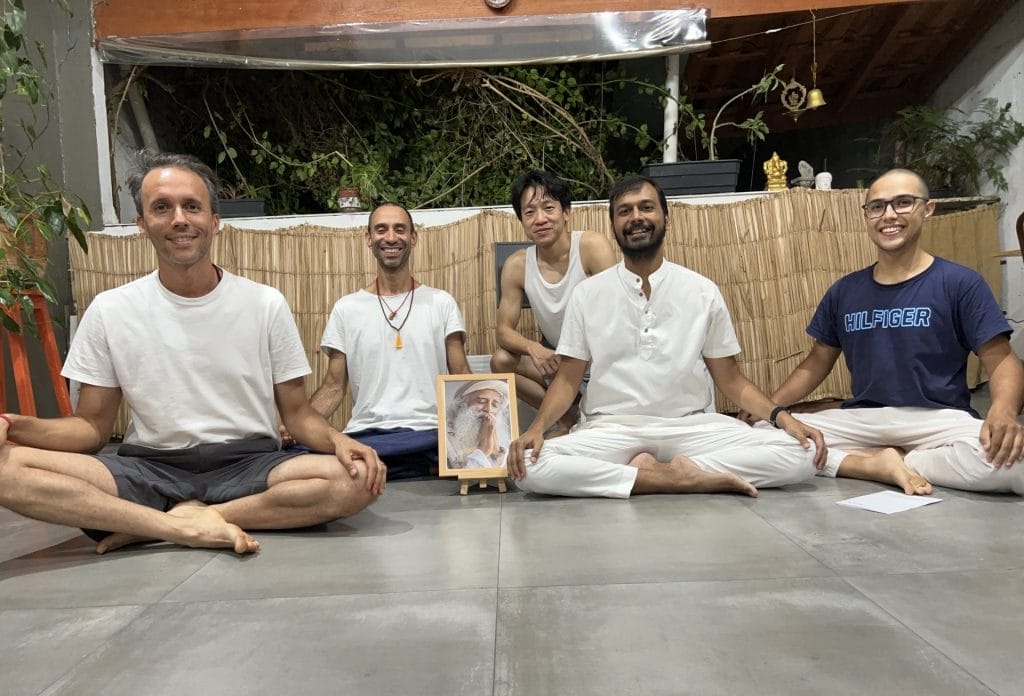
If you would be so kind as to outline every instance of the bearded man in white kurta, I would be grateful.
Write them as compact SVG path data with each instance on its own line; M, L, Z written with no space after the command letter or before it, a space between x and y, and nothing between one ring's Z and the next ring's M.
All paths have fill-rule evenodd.
M722 295L713 282L664 258L663 244L668 225L667 203L663 192L652 180L631 175L618 182L610 193L610 214L616 239L623 253L623 262L580 283L571 299L558 346L560 368L531 427L510 446L509 473L523 490L546 494L627 498L633 493L734 492L756 496L757 487L781 486L807 480L825 463L826 451L820 431L805 425L770 400L740 372L734 356L741 351ZM718 387L742 408L771 421L778 431L755 429L729 416L704 412L713 399L704 366ZM584 422L569 434L545 443L543 433L569 407L589 362L592 380L583 401Z

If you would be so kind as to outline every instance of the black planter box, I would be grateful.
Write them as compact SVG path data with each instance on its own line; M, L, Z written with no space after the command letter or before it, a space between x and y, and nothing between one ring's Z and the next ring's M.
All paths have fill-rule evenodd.
M657 182L667 195L693 195L736 191L741 160L735 159L687 161L669 163L652 163L643 167L641 173Z
M264 203L263 199L243 198L235 199L222 199L218 202L220 218L260 217L264 215Z

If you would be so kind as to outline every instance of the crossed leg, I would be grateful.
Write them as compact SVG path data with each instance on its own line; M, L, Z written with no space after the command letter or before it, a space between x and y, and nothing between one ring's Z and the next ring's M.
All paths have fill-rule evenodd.
M660 462L651 454L644 452L637 455L630 460L629 465L639 469L632 494L657 493L737 493L757 497L757 489L751 484L735 474L703 470L690 459L682 455L677 455L668 462Z
M272 469L268 478L268 489L260 493L208 506L201 501L185 501L172 508L167 514L186 516L197 514L202 510L210 510L229 523L242 529L285 529L303 527L319 524L355 514L376 500L376 496L366 489L366 472L362 464L357 462L359 475L353 479L333 455L309 454L287 459ZM110 535L98 544L97 550L100 554L125 545L153 540L139 535L116 533Z
M147 540L162 540L192 547L233 549L237 553L255 552L260 544L243 529L300 527L355 513L376 499L365 487L365 469L359 464L359 475L353 479L331 455L303 455L281 463L270 474L267 491L217 505L206 505L198 501L186 501L164 512L118 498L114 478L99 459L86 455L7 446L0 447L0 505L31 518L63 525L112 531L96 549L99 554L130 543Z
M837 471L837 476L887 483L901 489L908 495L929 495L932 491L932 485L917 471L905 463L903 452L893 447L880 447L848 450Z
M0 505L31 518L52 523L85 528L102 529L166 541L190 547L215 548L231 548L239 554L258 550L258 543L240 528L224 520L216 511L208 509L184 515L167 513L120 499L113 476L99 460L88 455L49 451L26 447L1 446L0 451Z
M982 422L963 412L946 409L933 409L902 407L834 409L799 416L805 423L820 429L830 445L828 466L819 475L846 477L877 481L901 488L906 495L926 495L932 493L932 483L967 489L966 482L950 481L948 477L934 478L927 465L933 462L946 463L947 458L954 461L953 469L960 467L983 478L991 468L984 465L974 452L980 452L979 434ZM962 442L964 446L963 458L956 444ZM941 471L951 469L949 465L937 467Z
M544 444L536 461L527 460L527 475L516 483L523 490L542 494L581 497L605 497L626 498L635 494L664 493L735 493L757 497L757 488L742 477L726 468L704 466L688 456L677 454L681 449L701 451L720 449L717 439L689 447L675 438L676 430L662 426L644 428L641 423L603 422L588 422L565 437ZM701 416L691 422L708 422L708 417ZM712 434L721 428L704 429ZM808 464L808 477L814 469ZM687 430L687 426L681 425L678 430Z

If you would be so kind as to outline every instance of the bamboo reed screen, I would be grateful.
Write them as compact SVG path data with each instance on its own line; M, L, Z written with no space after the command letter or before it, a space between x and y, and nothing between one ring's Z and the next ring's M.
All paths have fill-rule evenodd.
M747 377L770 393L794 369L811 345L804 329L824 292L837 278L874 261L873 247L865 231L861 208L862 190L817 191L796 189L723 206L672 203L666 245L667 257L716 281L729 306L743 352L738 358ZM252 231L226 225L213 246L214 261L230 271L278 288L289 301L314 372L306 386L311 393L324 375L327 360L318 347L329 312L337 298L372 283L376 264L365 244L363 228L337 229L307 225L271 231ZM496 317L494 251L495 241L526 241L520 224L510 212L487 210L456 223L421 229L412 263L414 274L423 283L449 291L461 306L468 335L467 353L488 354L494 351ZM140 236L120 237L91 233L88 256L72 244L73 291L79 313L85 310L96 294L150 272L157 263L150 243ZM997 228L999 207L988 207L931 218L925 228L923 245L934 253L979 270L1000 297ZM595 229L611 235L606 205L574 207L571 222L574 229ZM842 363L807 399L846 398L850 389L849 374ZM539 337L529 309L524 311L522 329ZM331 421L341 427L351 412L348 400ZM723 412L737 409L719 393L717 404ZM982 377L976 362L969 377L972 387ZM123 433L127 422L123 410L114 432Z

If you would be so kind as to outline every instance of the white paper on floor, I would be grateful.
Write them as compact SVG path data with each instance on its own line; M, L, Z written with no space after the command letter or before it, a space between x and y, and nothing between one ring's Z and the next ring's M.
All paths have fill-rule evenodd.
M899 512L939 502L943 499L930 496L913 496L898 492L887 490L839 501L836 503L842 506L867 510L887 514Z

